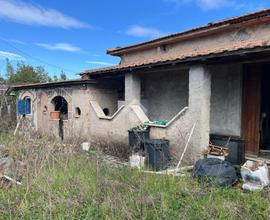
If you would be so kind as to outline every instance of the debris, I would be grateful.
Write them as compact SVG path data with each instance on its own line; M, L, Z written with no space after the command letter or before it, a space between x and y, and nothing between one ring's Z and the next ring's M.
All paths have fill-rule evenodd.
M207 154L207 158L214 158L219 159L224 161L225 160L225 156L218 156L210 154Z
M23 115L21 115L15 129L13 135L15 136L19 127L21 122L23 118Z
M1 172L0 174L0 178L5 178L5 179L17 184L18 185L22 185L22 183L18 181L17 181L10 177L5 175L1 175Z
M181 176L185 176L189 175L188 172L191 172L193 170L194 166L185 166L187 167L183 167L176 169L168 169L160 171L155 171L143 170L141 171L145 173L158 174L164 175Z
M225 157L229 155L229 151L228 148L223 147L211 144L210 143L208 149L207 154L208 154L216 156L223 156Z
M138 132L139 131L144 131L148 129L148 126L144 124L141 124L137 126L130 129L130 131Z
M189 143L192 135L194 131L196 124L195 122L192 128L188 139L186 144L184 148L184 150L176 167L176 171L180 166L182 161L185 153L187 149Z
M257 162L248 160L241 168L241 175L244 182L243 186L242 187L243 189L251 191L258 191L262 190L265 186L268 186L270 182L269 177L268 168L266 163L261 161L262 162Z
M144 124L147 125L151 124L158 125L166 125L168 122L168 120L158 120L156 121L145 121Z
M132 154L129 158L130 165L131 167L135 167L139 168L139 169L144 167L145 163L145 161L146 157L144 156L142 156L136 153L137 154Z
M221 159L211 158L207 158L197 161L196 163L193 170L193 176L207 181L211 181L219 186L223 187L230 186L236 182L237 180L236 172L234 167L232 166L230 162L219 160Z
M80 145L82 146L82 150L86 151L90 151L89 150L91 146L91 143L89 142L84 142Z
M0 172L4 174L3 175L12 176L14 175L14 171L13 173L12 169L15 165L15 163L13 159L14 158L8 157L2 157L4 158L0 158Z

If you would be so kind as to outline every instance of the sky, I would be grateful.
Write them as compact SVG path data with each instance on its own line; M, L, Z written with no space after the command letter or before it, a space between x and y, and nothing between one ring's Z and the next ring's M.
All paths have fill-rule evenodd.
M44 0L0 0L0 75L5 76L5 59L7 58L15 65L19 60L34 66L43 65L51 76L60 74L62 69L67 75L69 79L77 78L76 73L89 69L119 64L120 59L106 54L106 49L119 46L125 46L153 39L173 33L182 31L218 20L235 16L270 7L270 1L266 0L112 0L56 0L52 1Z

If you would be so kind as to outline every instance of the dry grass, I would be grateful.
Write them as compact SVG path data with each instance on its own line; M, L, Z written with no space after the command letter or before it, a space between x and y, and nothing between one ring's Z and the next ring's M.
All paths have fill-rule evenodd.
M146 174L128 167L112 166L104 161L103 154L97 147L97 151L88 153L81 152L79 144L63 144L45 138L29 140L22 137L16 138L9 135L0 135L0 144L6 145L5 154L11 154L16 160L24 162L24 166L20 169L23 186L1 187L0 192L0 219L269 219L270 211L270 194L268 189L260 193L244 193L238 188L221 189L204 185L188 177L176 177L150 174Z

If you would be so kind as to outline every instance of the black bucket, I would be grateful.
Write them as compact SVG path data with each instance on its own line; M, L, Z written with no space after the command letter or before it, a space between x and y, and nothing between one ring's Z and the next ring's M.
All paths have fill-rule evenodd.
M215 134L211 134L210 137L210 142L214 145L220 146L223 147L227 147L229 150L229 154L226 158L226 160L235 165L239 165L244 163L245 161L245 140L240 137L235 136L219 135Z
M145 141L145 147L148 154L149 159L149 163L153 168L156 171L165 169L168 167L170 158L169 149L169 140L159 139L150 139Z
M149 130L129 130L129 145L131 150L144 150L145 148L145 141L149 139Z

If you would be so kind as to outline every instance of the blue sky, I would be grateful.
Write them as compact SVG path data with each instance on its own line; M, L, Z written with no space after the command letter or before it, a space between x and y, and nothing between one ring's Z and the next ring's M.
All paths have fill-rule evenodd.
M5 73L5 58L9 58L15 65L19 59L32 65L42 65L52 75L59 74L62 69L66 72L69 78L77 77L75 73L88 69L118 64L119 58L106 55L106 48L128 45L156 38L168 34L181 31L213 21L238 15L270 7L270 1L262 0L113 0L56 0L52 1L44 0L0 0L0 72L3 77Z

